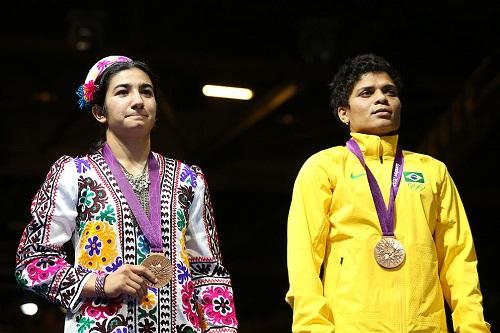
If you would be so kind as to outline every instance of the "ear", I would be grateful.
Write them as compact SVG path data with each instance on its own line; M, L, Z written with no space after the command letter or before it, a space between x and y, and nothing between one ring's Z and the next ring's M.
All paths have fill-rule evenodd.
M339 108L338 106L337 112L339 119L345 124L349 124L349 118L347 113L349 108L341 106Z
M104 113L104 111L102 107L98 105L94 105L93 107L92 105L92 113L96 120L101 123L104 124L107 122L107 119Z

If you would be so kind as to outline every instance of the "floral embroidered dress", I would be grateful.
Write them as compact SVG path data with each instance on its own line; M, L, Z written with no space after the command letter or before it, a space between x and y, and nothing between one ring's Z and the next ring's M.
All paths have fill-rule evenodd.
M64 332L158 333L237 332L237 322L229 273L222 264L213 212L207 185L201 169L154 153L160 169L161 203L161 221L163 252L175 268L175 273L170 283L162 288L149 288L148 295L140 302L130 297L111 299L90 298L82 300L79 296L91 273L111 273L124 264L140 264L150 252L149 244L139 227L102 154L98 152L79 158L63 156L53 164L43 184L33 199L31 207L32 218L22 236L16 258L16 278L23 287L33 291L67 309ZM74 265L68 263L62 246L71 239L74 246Z

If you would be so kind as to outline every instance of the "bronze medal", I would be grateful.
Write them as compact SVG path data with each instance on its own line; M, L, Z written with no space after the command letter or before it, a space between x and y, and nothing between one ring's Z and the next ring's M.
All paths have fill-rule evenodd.
M159 253L150 253L142 263L141 265L146 267L153 272L158 281L156 284L148 283L148 286L156 288L161 288L168 284L172 278L174 273L172 266L170 262L163 254Z
M379 265L383 267L388 269L397 267L402 264L405 259L405 251L401 243L393 237L382 237L377 243L374 249L374 255L376 260Z

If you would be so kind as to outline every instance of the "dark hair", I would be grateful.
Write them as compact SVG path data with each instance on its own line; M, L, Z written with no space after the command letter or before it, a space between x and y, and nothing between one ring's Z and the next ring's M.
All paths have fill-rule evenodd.
M333 109L332 111L337 120L341 122L337 111L339 107L349 107L349 98L355 85L360 79L362 75L372 72L386 72L394 82L399 92L401 91L402 83L400 75L397 69L392 66L389 62L382 57L371 53L359 55L353 58L348 58L341 66L329 85L331 91L330 100L330 105Z
M141 61L133 61L129 62L120 62L112 65L107 68L96 78L95 83L99 87L96 91L93 99L90 105L90 109L98 105L106 116L106 110L104 106L105 98L111 80L114 75L124 70L135 68L137 68L143 71L148 75L152 82L155 99L158 107L158 95L159 97L158 78L156 75L147 64ZM93 153L100 149L105 144L105 137L106 125L100 124L100 137L91 147L90 152Z

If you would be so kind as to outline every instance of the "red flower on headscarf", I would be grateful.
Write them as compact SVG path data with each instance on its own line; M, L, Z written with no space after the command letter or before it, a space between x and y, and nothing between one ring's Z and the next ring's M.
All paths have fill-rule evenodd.
M96 87L93 80L90 80L88 83L84 83L83 86L83 95L86 102L89 103L93 100L96 91Z

